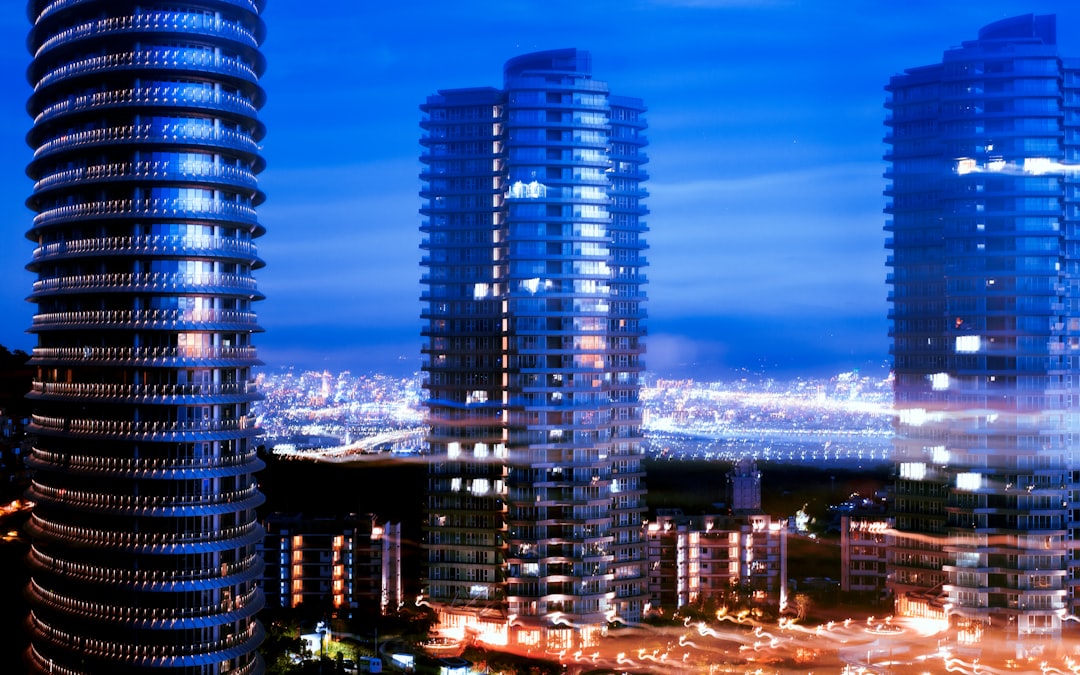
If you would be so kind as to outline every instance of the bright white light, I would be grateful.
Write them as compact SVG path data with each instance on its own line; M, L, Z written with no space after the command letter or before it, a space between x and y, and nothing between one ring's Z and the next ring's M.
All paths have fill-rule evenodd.
M947 390L949 386L949 375L943 371L939 373L935 373L929 376L931 382L932 390L939 391Z
M968 472L956 474L956 488L963 490L979 490L982 486L982 475L978 473Z
M927 413L925 409L921 408L912 408L908 409L903 409L899 410L899 419L902 424L913 426L920 426L926 422L927 418Z
M1041 175L1061 168L1060 164L1054 162L1048 158L1025 158L1023 166L1024 171L1036 175Z
M951 458L950 452L943 446L936 446L930 449L933 462L938 465L949 465Z
M1000 157L990 159L987 163L987 167L989 171L996 172L1000 172L1006 167L1006 163L1004 159Z
M955 346L956 353L977 353L981 348L981 336L977 335L962 335L956 337Z
M460 448L460 444L457 442L452 442L447 444L447 459L454 459L459 457L461 452Z
M901 478L912 480L922 480L926 475L926 464L922 462L905 462L900 464L900 474Z
M975 160L970 158L962 158L957 160L956 170L958 175L964 175L976 171L977 168Z
M524 198L533 199L546 197L547 187L534 179L528 183L521 181L516 181L509 186L508 192L507 196L511 198Z

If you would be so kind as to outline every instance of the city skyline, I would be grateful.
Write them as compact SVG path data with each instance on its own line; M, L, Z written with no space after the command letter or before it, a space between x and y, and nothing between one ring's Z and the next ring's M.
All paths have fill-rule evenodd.
M270 199L258 212L268 231L259 248L268 266L257 274L259 289L270 298L260 306L260 321L268 330L255 341L266 364L411 372L419 368L420 320L418 249L420 149L414 135L420 97L441 87L498 82L496 63L538 49L575 46L589 51L614 88L631 89L649 102L650 172L649 369L666 374L718 372L725 369L826 371L882 366L888 362L883 240L884 132L879 115L887 79L912 63L933 63L945 48L994 20L1021 13L1057 13L1060 35L1078 34L1080 11L1051 2L953 3L943 8L924 3L851 14L842 3L730 2L643 2L621 7L616 23L607 20L613 4L525 3L497 8L448 8L430 4L376 7L331 2L317 15L286 3L271 3L265 15L269 25L265 154L269 164L261 182ZM29 350L32 306L22 300L33 276L22 270L33 247L23 236L32 216L22 204L32 186L21 170L31 155L22 138L31 123L21 104L29 90L22 73L29 61L23 42L26 20L20 11L0 17L0 30L7 34L0 56L9 97L0 111L0 139L10 149L0 167L0 212L12 236L3 248L0 345ZM362 286L374 290L369 299L354 292ZM334 111L315 118L309 109ZM356 30L329 31L330 24Z

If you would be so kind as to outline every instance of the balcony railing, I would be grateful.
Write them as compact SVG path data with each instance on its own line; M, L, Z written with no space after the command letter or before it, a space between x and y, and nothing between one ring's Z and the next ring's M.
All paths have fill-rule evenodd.
M252 485L243 490L230 491L207 495L171 496L118 495L76 490L60 489L44 485L36 481L31 481L31 491L42 501L61 501L72 505L103 509L148 510L158 511L176 509L187 509L191 507L209 507L225 505L236 511L257 506L261 503L243 503L257 500L261 496L256 486Z
M39 617L32 615L30 629L37 638L47 642L54 648L69 652L80 653L92 659L104 659L144 666L156 666L177 665L180 659L205 658L208 662L224 660L253 650L263 639L262 627L258 622L251 621L244 631L224 637L218 640L186 643L178 645L135 644L87 637L61 630L42 622Z
M78 544L91 543L99 549L105 547L162 549L166 547L196 544L217 544L231 541L237 544L249 539L252 543L261 538L262 528L256 523L208 531L199 531L135 533L127 530L119 531L63 524L44 519L40 514L33 513L27 527L36 535Z
M145 327L172 327L188 324L215 326L234 326L240 329L256 328L256 313L231 310L205 309L182 310L178 309L147 309L145 310L97 310L45 313L34 315L33 326L39 328L54 326L86 326L105 327L109 325L134 328Z
M82 399L119 398L150 398L159 399L179 397L201 397L209 398L221 396L258 396L258 390L253 382L222 384L168 384L146 385L89 383L46 382L34 381L31 386L31 393L59 396L68 396Z
M233 220L249 223L256 223L256 212L249 204L207 199L158 199L118 199L59 206L42 210L33 218L34 227L42 227L58 223L87 218L148 216L152 217L193 218L207 218Z
M45 244L34 250L33 257L35 261L58 256L97 255L170 255L188 253L199 253L204 255L227 254L256 258L256 247L250 240L241 238L171 235L146 235L131 237L106 237L74 240Z
M144 161L140 162L118 162L58 171L40 178L34 185L35 192L51 187L96 181L163 179L182 180L207 179L255 190L257 182L250 168L227 165L216 165L211 162L179 161Z
M129 459L123 458L71 455L64 453L55 453L37 448L26 459L27 464L34 468L61 468L68 473L77 472L146 475L176 473L188 476L194 476L209 470L224 470L231 473L255 472L262 467L262 462L252 453L231 457L180 458L164 459Z
M256 347L202 347L198 346L129 348L125 347L88 347L34 348L32 352L32 362L51 361L55 360L88 362L97 361L109 363L132 362L149 362L160 363L172 360L189 360L193 359L234 361L253 365L257 362Z
M35 149L34 158L38 159L51 153L110 143L127 143L150 144L157 142L178 142L230 148L255 155L261 150L251 134L230 129L196 126L179 121L173 124L158 126L146 124L101 128L65 133L39 144ZM189 87L154 87L123 92L106 92L95 94L88 98L105 97L116 94L116 101L104 101L92 107L109 103L162 103L174 105L200 105L228 102L230 95ZM232 96L237 101L243 101L254 115L254 108L244 98Z
M195 289L204 292L215 289L234 291L254 292L256 288L255 279L248 275L210 273L206 274L158 273L148 272L136 274L123 273L76 275L40 279L33 284L34 292L91 290L96 291L113 290L172 291L177 292Z
M56 432L65 434L110 437L137 437L171 435L188 433L235 432L256 431L255 416L246 416L231 420L213 419L203 419L179 421L129 421L65 418L40 415L31 415L31 427L38 432Z
M110 568L57 558L32 547L28 559L32 566L71 578L87 580L97 583L119 585L148 585L166 588L181 587L199 587L198 582L211 581L216 588L221 580L227 580L231 585L255 579L262 570L262 560L256 556L251 556L240 562L223 564L219 566L193 569L161 571L153 570L135 570L128 568Z
M39 13L35 19L35 23L39 22L44 18L58 11L80 4L99 0L54 0L46 5ZM265 0L219 0L223 2L257 13L261 12L261 8L265 4Z
M37 58L48 50L68 42L84 38L118 33L175 31L216 36L226 36L246 44L251 47L258 47L258 42L254 34L245 26L202 14L170 11L146 11L139 14L95 19L72 27L55 34L40 45L33 56Z
M249 79L254 82L258 76L252 67L244 61L199 49L151 47L135 51L98 55L66 62L58 68L49 71L38 80L35 85L36 90L67 78L103 72L114 72L122 68L187 69L195 69L218 74L227 74Z
M90 602L65 596L44 588L32 581L29 590L32 601L50 606L67 614L97 620L107 620L128 624L136 623L167 627L172 623L188 619L208 618L213 623L221 623L230 614L234 619L249 616L254 613L251 609L242 611L246 607L258 609L259 591L254 587L244 594L227 601L209 605L175 608L134 608L129 605L113 605L100 602Z

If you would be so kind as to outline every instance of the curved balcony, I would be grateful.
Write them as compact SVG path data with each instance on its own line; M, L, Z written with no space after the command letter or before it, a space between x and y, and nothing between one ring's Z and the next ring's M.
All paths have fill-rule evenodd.
M57 258L106 256L171 257L190 255L201 257L224 257L252 262L253 268L262 267L261 262L258 258L256 245L248 238L208 237L177 235L145 235L141 236L109 237L71 240L46 244L36 248L33 253L34 263L51 261Z
M88 75L110 74L127 69L165 71L189 71L202 72L231 77L248 82L255 87L258 75L254 67L241 59L224 56L196 48L146 46L132 51L91 56L73 61L66 61L58 67L48 70L33 84L36 92L54 84Z
M123 590L148 590L166 592L179 592L230 587L252 582L260 578L263 570L262 559L252 554L239 563L228 563L213 567L163 571L157 570L134 570L129 568L105 567L57 557L32 547L27 560L31 569L54 574L75 581L98 583Z
M237 512L257 508L265 500L254 484L243 490L221 492L211 495L194 495L180 497L117 495L46 486L37 481L31 481L29 492L36 503L54 503L80 510L91 510L97 513L133 516L195 516Z
M161 273L148 272L136 274L124 273L75 275L43 278L33 283L33 296L56 294L134 292L177 293L192 293L263 298L256 288L256 280L248 274L203 274Z
M40 642L56 650L79 654L83 660L95 661L104 660L144 668L158 668L177 667L181 665L211 665L255 651L265 635L259 622L252 621L244 631L211 641L194 641L181 645L139 644L85 637L55 628L42 622L40 618L31 613L29 627L35 643ZM56 672L49 667L50 661L46 660L43 672Z
M231 420L207 419L180 421L128 421L55 417L35 414L31 416L29 428L34 433L106 440L153 441L183 442L194 441L227 440L239 437L251 437L258 434L254 416L246 416Z
M59 347L55 348L39 347L33 349L30 363L37 365L69 365L73 362L103 365L168 366L179 367L196 363L208 367L224 367L261 365L254 347L150 347L140 348L118 347ZM178 388L176 394L163 393L162 395L196 395L183 393Z
M176 11L147 10L137 14L95 19L81 23L51 35L37 46L34 52L35 61L50 50L59 47L70 47L71 43L90 38L114 38L118 35L144 33L156 36L173 32L177 32L188 38L193 35L219 39L223 38L235 41L254 49L258 47L259 41L255 31L240 23L231 22L202 14Z
M263 528L255 522L235 527L218 529L211 532L134 533L126 530L119 531L64 524L47 520L35 511L27 523L27 531L37 539L61 542L77 546L87 545L99 550L113 550L131 553L160 553L169 554L224 551L255 544L262 539Z
M232 310L202 309L185 310L173 309L149 309L145 310L93 310L35 314L31 332L47 329L84 329L90 327L97 329L148 329L240 331L258 330L255 313Z
M39 178L34 185L35 197L45 191L60 188L80 188L92 183L109 183L135 181L173 181L189 183L198 182L244 189L253 193L257 192L257 180L250 168L225 165L215 165L211 161L203 162L181 161L174 162L156 161L118 162L58 171Z
M61 611L70 616L79 616L86 620L103 621L115 624L124 629L175 629L213 627L249 618L262 607L262 595L254 586L244 594L216 604L200 606L190 606L179 608L155 608L122 606L98 602L81 601L47 589L32 581L28 591L30 603Z
M41 210L33 219L34 229L40 229L86 219L139 218L172 219L176 218L236 222L255 225L256 221L255 209L248 204L214 200L160 199L119 199L60 206Z
M33 381L28 398L49 398L55 400L74 399L80 402L91 402L157 403L183 405L240 403L257 401L262 398L254 382L245 382L225 384L149 384L145 385L93 383L44 382Z
M45 0L42 8L42 0L37 0L33 5L37 8L29 13L32 22L36 23L59 12L86 3L95 2L99 0ZM219 4L229 5L257 13L261 12L265 4L265 0L218 0Z
M211 457L188 460L166 459L127 460L114 457L91 457L49 452L36 447L33 453L26 457L25 461L28 467L51 471L59 471L72 476L123 478L172 479L191 479L239 476L259 472L265 464L252 453L236 457Z
M233 130L189 125L181 122L169 125L157 126L149 124L127 125L66 133L38 144L34 152L35 160L62 152L93 150L117 144L121 145L136 144L142 148L157 145L186 145L218 150L222 148L231 149L244 153L254 161L260 149L252 134ZM174 111L177 102L164 101L165 105ZM195 106L200 104L196 101L191 101ZM28 169L34 171L34 164ZM209 98L216 97L212 93Z

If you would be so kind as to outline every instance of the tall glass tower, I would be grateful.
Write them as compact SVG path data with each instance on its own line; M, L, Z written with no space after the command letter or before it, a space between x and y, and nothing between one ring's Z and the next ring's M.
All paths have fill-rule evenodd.
M639 100L612 96L605 83L592 79L588 53L569 48L525 55L506 62L503 88L449 89L429 97L423 108L424 324L430 464L425 527L426 598L437 607L444 630L475 630L488 642L557 648L592 644L609 621L636 622L643 612L645 572L641 525L645 509L639 393L644 335L644 107Z
M259 673L264 668L255 651L263 636L255 615L262 604L255 547L262 534L254 513L262 499L252 475L262 466L255 454L250 369L258 363L249 337L259 329L251 303L261 298L251 272L262 265L252 240L263 233L253 209L263 199L254 177L262 168L258 144L264 129L255 117L264 97L257 81L263 69L261 0L140 1L34 0L28 3L32 129L27 138L35 153L27 171L35 183L28 205L37 213L26 236L36 244L29 267L37 276L30 299L36 305L32 432L36 439L28 464L36 471L28 495L37 504L30 520L30 668L40 673Z
M941 63L904 71L888 84L889 204L891 310L897 420L896 542L888 556L889 581L901 613L948 616L966 638L975 639L989 628L1003 629L1017 638L1060 632L1063 617L1076 607L1077 565L1071 550L1079 517L1077 488L1080 374L1080 265L1077 166L1080 160L1080 62L1058 55L1054 17L1027 15L999 21L980 30L978 37L946 52Z

